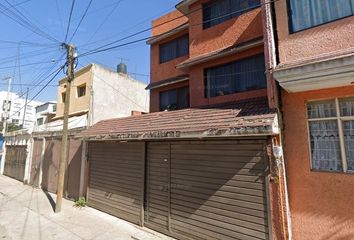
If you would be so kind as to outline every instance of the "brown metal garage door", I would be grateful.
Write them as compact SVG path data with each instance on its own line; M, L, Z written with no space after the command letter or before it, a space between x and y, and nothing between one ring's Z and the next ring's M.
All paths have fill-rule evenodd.
M40 171L42 154L43 144L43 140L39 139L34 139L33 146L32 159L30 177L29 184L30 184L36 187L39 187L39 183Z
M202 141L159 143L152 143L148 145L147 187L145 216L146 226L170 234L179 238L204 239L240 239L245 240L268 239L267 202L265 184L265 172L266 168L265 153L265 142L261 140L243 140L241 141Z
M4 175L11 177L20 181L24 180L25 167L27 154L27 149L26 151L27 146L6 146L6 153L4 171Z
M142 216L144 179L145 143L96 143L94 142L89 144L89 177L88 200L89 205L100 210L137 224L142 224Z

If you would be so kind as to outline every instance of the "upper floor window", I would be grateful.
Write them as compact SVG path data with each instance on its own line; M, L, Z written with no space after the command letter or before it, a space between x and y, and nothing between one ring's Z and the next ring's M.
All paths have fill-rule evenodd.
M64 103L65 103L66 99L66 93L65 92L61 94L61 102Z
M4 100L3 103L3 111L10 111L11 107L11 101Z
M160 92L160 111L169 110L174 110L188 108L189 106L189 88L187 87L182 87L184 88L179 88L171 90Z
M219 0L215 1L211 1L203 6L203 28L205 29L216 25L238 16L248 11L260 6L260 0Z
M77 95L78 97L82 97L86 95L86 84L82 85L77 87Z
M42 118L38 118L37 120L37 124L38 126L43 125L44 121L44 119Z
M326 23L340 19L354 14L354 0L295 0L288 0L289 2L290 29L290 32L295 32L306 29Z
M159 47L160 63L162 63L167 62L176 58L184 56L189 54L189 35L185 35L181 37L160 45Z
M335 171L343 171L345 172L354 170L354 98L344 98L342 99L334 99L323 101L309 102L307 105L308 116L309 134L311 150L312 169L316 170Z
M266 88L265 63L263 54L240 60L220 66L215 67L211 68L205 69L205 97L213 97L226 95L235 93L242 92L259 89Z

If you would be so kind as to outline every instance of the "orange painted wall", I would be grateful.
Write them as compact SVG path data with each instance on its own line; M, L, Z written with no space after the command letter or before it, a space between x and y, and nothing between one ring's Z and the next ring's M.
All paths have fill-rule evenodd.
M206 29L203 29L203 15L202 10L196 11L201 8L203 4L209 1L204 0L196 3L190 6L190 12L194 12L189 17L190 31L189 29L190 37L190 56L191 58L217 50L221 49L257 38L262 37L262 26L261 9L258 8L222 23Z
M354 174L315 172L310 170L310 157L307 126L306 111L306 101L311 100L348 96L354 96L354 86L297 93L288 93L283 91L282 96L285 127L284 131L285 137L285 143L284 148L288 179L288 185L292 225L293 240L301 240L305 239L318 240L336 239L345 240L354 239L354 210L353 206L354 192Z
M287 6L286 0L279 0L275 2L277 23L277 27L279 42L279 51L280 63L283 64L294 62L308 58L310 59L325 55L335 54L338 50L353 50L354 46L354 16L342 19L306 30L291 34L289 34Z

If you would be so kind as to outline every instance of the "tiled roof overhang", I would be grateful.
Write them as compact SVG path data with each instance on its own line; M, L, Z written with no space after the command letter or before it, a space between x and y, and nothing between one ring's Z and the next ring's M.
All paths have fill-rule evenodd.
M148 90L159 88L165 86L166 86L177 83L187 81L189 80L189 76L188 74L184 74L179 76L170 78L156 82L153 82L148 85L145 89Z
M169 37L179 33L187 29L188 29L189 25L188 23L185 23L169 31L156 36L151 37L146 43L150 45L157 43Z
M264 38L259 38L249 41L235 45L219 50L215 51L205 54L192 58L189 59L177 65L176 64L176 68L181 69L189 67L206 62L220 58L224 57L250 49L258 46L262 46L264 44L263 39Z
M134 140L178 139L191 139L214 138L236 137L257 136L266 136L278 134L278 129L275 111L268 107L267 98L256 98L237 102L226 105L222 105L199 108L192 108L183 110L159 112L138 116L105 120L96 124L80 134L88 141L113 140L125 141Z

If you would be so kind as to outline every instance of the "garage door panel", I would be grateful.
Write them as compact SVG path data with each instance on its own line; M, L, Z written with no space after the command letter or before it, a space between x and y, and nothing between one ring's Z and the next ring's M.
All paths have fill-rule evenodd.
M192 203L189 202L187 205L185 201L177 200L175 198L172 208L172 212L175 208L177 210L181 210L187 212L193 212L193 211L196 207L200 208L195 212L202 211L206 213L212 213L217 211L220 216L225 216L230 218L242 220L264 226L268 226L268 222L262 217L256 217L248 214L222 209L220 205L218 207L214 206L209 206L205 205L198 207L200 206L199 205Z
M148 216L152 201L160 199L152 204L156 207L162 204L164 207L155 214L152 207L150 213L164 217L156 217L160 220L166 219L164 227L171 232L195 239L268 239L267 198L266 199L265 178L267 165L265 159L265 140L240 140L236 141L195 141L173 142L156 144L158 149L152 144L148 144L148 177L147 188L151 190L147 192L146 202ZM160 203L166 198L167 205ZM154 172L160 174L155 176Z
M27 149L26 151L27 146L6 146L6 153L4 171L4 175L8 176L15 179L23 182L24 178L26 160L27 154Z
M227 202L213 201L205 201L202 199L192 198L188 196L186 196L176 194L176 195L172 196L171 200L173 204L181 204L183 201L185 205L192 206L196 209L198 209L204 206L212 207L218 209L223 209L229 211L235 212L236 213L247 214L254 217L266 218L267 217L267 213L263 210L247 208L234 205L231 204Z
M143 180L143 169L145 150L145 143L118 143L94 142L89 144L89 163L90 169L88 197L88 201L89 205L113 215L135 223L141 223L142 192Z

